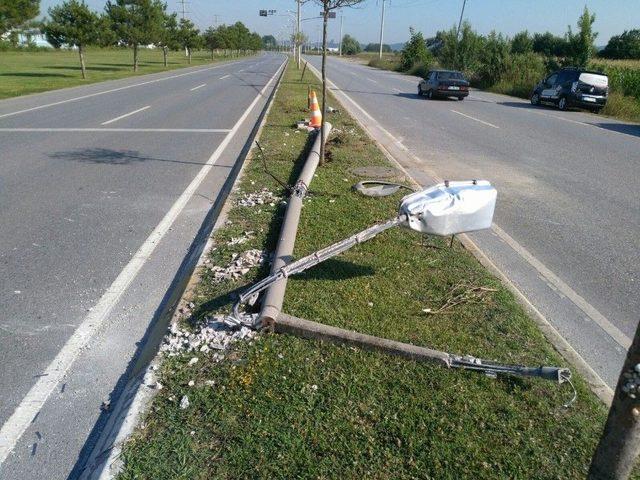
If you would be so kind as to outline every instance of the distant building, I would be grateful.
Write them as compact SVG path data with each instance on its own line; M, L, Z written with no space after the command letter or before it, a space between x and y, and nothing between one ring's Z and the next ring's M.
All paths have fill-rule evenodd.
M54 48L47 40L45 35L39 29L33 28L32 29L14 30L6 33L2 36L2 40L9 41L14 41L19 46L25 47L30 45L32 46L48 48Z

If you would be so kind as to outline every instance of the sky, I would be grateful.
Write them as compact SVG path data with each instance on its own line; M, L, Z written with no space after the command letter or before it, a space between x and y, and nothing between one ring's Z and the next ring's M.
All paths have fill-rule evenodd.
M640 28L640 0L467 0L464 16L478 32L485 34L494 29L510 36L524 29L534 32L550 31L555 34L564 34L569 24L574 26L585 5L597 15L593 30L599 32L595 45L605 45L611 36L633 28ZM241 21L252 30L264 35L270 34L285 39L291 32L291 15L287 11L295 11L296 0L185 0L186 15L203 29L211 25ZM403 43L409 38L409 26L423 32L425 37L433 36L438 30L447 29L458 22L463 0L386 0L384 43ZM358 6L343 9L344 21L343 33L352 35L362 43L377 43L379 39L382 0L366 0ZM313 19L302 22L302 28L312 42L316 40L320 32L321 20ZM314 0L309 0L302 6L302 18L317 17L321 9ZM340 18L330 20L328 38L338 40L340 35ZM170 11L182 12L179 0L165 0ZM104 7L105 0L84 0L93 8L101 11ZM41 0L41 10L44 14L49 6L57 4L62 0ZM258 15L259 9L272 9L277 11L276 15L264 18Z

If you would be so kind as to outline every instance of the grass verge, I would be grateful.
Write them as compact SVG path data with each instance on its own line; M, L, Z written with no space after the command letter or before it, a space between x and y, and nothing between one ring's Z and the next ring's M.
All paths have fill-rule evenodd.
M493 378L462 371L454 371L370 352L282 335L263 335L249 343L239 344L218 363L208 354L198 354L198 363L189 362L193 354L165 358L160 372L163 388L156 397L143 424L124 449L125 467L119 479L166 478L313 478L561 479L584 478L607 412L579 377L576 381L579 401L568 410L561 406L570 397L570 390L539 379ZM456 242L450 249L447 241L396 228L289 281L284 311L301 317L406 342L513 363L564 365L562 359L549 345L510 293ZM328 163L319 169L304 207L295 251L297 257L394 215L400 196L377 199L360 197L349 188L360 179L352 172L355 167L390 164L349 115L342 113L330 117L335 129L328 144ZM307 84L290 62L260 138L271 173L293 184L308 145L307 137L291 126L305 115ZM255 248L273 251L284 208L278 201L250 207L237 205L230 211L227 225L216 232L209 265L227 265L232 254ZM212 312L229 311L231 294L267 272L264 267L251 270L243 279L218 283L210 268L205 268L195 293L192 325ZM265 174L256 157L247 166L234 197L265 188L284 195L278 183ZM190 408L179 408L181 396L189 395ZM254 232L244 244L234 241L248 231ZM484 294L473 294L475 287L484 287Z
M134 73L132 67L132 49L98 48L91 48L86 51L87 77L84 81L81 77L78 52L68 50L34 51L4 51L0 53L0 99L57 89L152 73L179 68L204 64L212 62L210 52L198 51L193 53L190 66L183 52L170 52L168 58L168 66L164 68L162 51L158 49L140 49L139 71ZM213 61L219 61L229 57L216 56Z

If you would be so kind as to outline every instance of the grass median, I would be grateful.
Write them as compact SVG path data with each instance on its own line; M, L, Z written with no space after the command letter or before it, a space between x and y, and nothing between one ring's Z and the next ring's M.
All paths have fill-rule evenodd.
M121 48L89 48L86 53L87 79L82 80L77 50L23 51L17 50L0 52L0 99L57 89L140 75L205 64L228 59L232 57L216 56L212 60L210 52L202 51L193 52L191 66L183 52L168 52L168 66L164 67L162 49L140 49L139 71L133 73L132 60L132 50Z
M216 362L209 353L183 354L165 358L159 373L164 388L158 392L142 425L123 450L124 468L119 479L164 478L391 478L484 479L496 478L551 479L584 478L607 412L579 377L575 379L579 400L568 409L561 406L571 397L571 388L542 380L500 377L495 379L471 372L447 369L358 349L280 335L266 334L236 345ZM397 228L289 280L284 310L292 315L401 341L510 363L565 365L507 289L494 278L459 244ZM334 130L328 143L328 162L318 169L304 206L296 246L298 257L395 215L400 195L378 199L359 196L350 186L362 179L353 170L365 166L390 166L384 155L345 112L331 115ZM219 281L212 266L228 264L233 255L252 249L273 251L285 206L275 196L285 196L280 184L266 174L258 151L244 169L226 225L215 233L214 246L194 294L193 316L186 321L190 329L210 313L229 311L234 293L266 273L267 265L252 269L241 278ZM308 147L307 135L293 128L294 123L305 115L307 84L318 81L307 72L304 82L290 61L260 138L269 172L288 184L294 183ZM266 192L269 200L253 205L238 200ZM189 408L180 408L180 398L188 394Z

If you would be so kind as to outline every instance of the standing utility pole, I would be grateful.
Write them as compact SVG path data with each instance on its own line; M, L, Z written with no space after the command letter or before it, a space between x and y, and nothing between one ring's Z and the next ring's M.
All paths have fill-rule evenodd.
M186 4L185 0L180 0L181 5L182 9L182 12L181 17L183 21L185 18L186 11L185 8L185 4ZM185 56L188 56L188 50L186 46L185 49Z
M588 480L624 480L629 478L640 451L640 326L638 326L619 378L605 427L597 448L592 459L588 476Z
M342 56L342 52L343 36L343 24L344 16L345 15L341 14L340 32L339 47L339 56Z
M464 11L466 5L466 1L468 0L463 0L463 4L461 12L458 26L457 30L457 34L456 39L460 38L459 37L459 33L461 28L461 24L463 19Z
M299 70L301 67L301 54L302 50L301 37L301 0L297 0L297 21L296 44L296 51L294 57L297 55L297 66Z
M382 13L381 17L380 36L379 55L379 59L382 59L383 45L383 34L384 26L385 6L385 0L382 0Z

